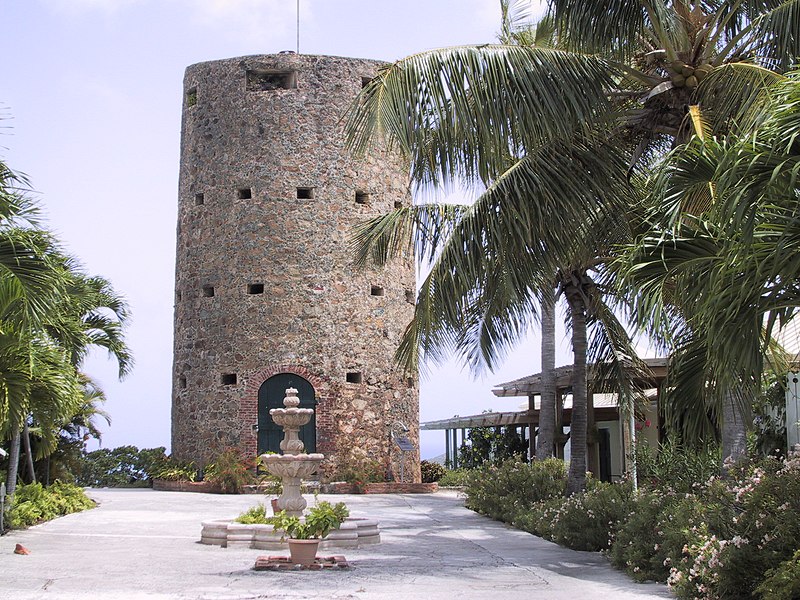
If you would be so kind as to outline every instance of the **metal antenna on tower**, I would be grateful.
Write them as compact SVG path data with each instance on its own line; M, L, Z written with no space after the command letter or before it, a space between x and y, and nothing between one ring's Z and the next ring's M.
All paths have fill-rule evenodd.
M299 56L300 50L300 0L297 0L296 5L296 17L297 21L296 26L296 52Z

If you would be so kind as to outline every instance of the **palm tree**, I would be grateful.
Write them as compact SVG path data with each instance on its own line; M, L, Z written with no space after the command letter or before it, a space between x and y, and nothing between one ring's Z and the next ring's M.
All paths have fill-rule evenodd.
M51 236L37 227L35 207L26 194L27 182L0 162L0 436L11 441L8 480L8 495L13 495L17 477L21 430L25 430L29 466L33 461L27 432L29 424L35 424L43 442L40 446L45 453L55 446L58 431L81 406L84 379L77 370L90 346L105 347L119 361L121 377L128 371L132 362L121 331L128 313L124 302L104 279L88 277L80 272L75 261L66 257L57 247Z
M670 381L671 419L687 439L713 440L717 423L722 429L723 457L737 459L745 454L743 426L767 367L785 373L779 350L772 341L773 331L795 317L800 301L798 249L800 242L798 188L794 174L800 162L794 140L798 130L800 74L793 72L773 89L767 101L753 107L741 117L739 134L723 140L699 136L672 154L659 178L656 197L667 206L686 206L677 220L673 211L654 210L655 232L631 245L625 266L626 282L638 299L639 313L659 339L676 347L677 366Z
M646 225L630 207L632 192L625 175L635 179L670 148L690 137L687 106L700 104L713 132L724 136L737 112L756 99L758 90L777 79L798 51L798 1L693 3L640 0L598 1L550 0L546 23L552 24L556 49L516 44L449 48L413 55L388 66L362 91L347 120L348 143L356 152L366 152L380 140L403 153L410 161L412 180L421 185L459 180L478 181L488 186L452 232L421 289L415 317L400 353L404 358L417 358L420 351L431 359L453 350L473 365L481 361L491 366L535 317L535 294L552 286L554 272L570 308L575 356L573 456L570 490L582 487L581 462L585 465L584 446L579 440L585 393L583 322L598 323L598 290L592 274L601 273L615 242L625 241L626 231L637 231ZM604 338L620 339L618 327L612 323ZM605 356L633 355L625 349L610 348Z

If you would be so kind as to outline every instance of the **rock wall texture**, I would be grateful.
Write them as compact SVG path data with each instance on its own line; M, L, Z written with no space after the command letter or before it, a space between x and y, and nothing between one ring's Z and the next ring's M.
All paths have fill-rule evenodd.
M398 474L401 454L390 438L392 425L400 421L409 427L411 441L418 450L418 384L395 367L392 356L413 313L414 267L410 259L379 270L355 271L347 241L355 224L410 202L405 165L393 155L377 152L357 161L344 149L341 118L367 79L374 76L381 62L348 58L281 54L245 57L201 63L188 67L185 73L177 237L172 424L172 449L175 457L205 463L223 449L233 447L254 456L259 449L253 426L258 421L258 390L270 376L288 372L309 380L316 392L316 451L326 454L325 473L333 477L338 463L360 459L376 461ZM419 451L404 453L406 475L419 482Z

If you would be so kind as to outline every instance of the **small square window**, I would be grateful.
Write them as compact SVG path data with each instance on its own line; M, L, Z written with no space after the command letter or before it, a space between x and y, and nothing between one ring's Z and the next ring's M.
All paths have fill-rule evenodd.
M297 199L314 199L314 188L310 187L297 187Z
M189 89L186 93L186 105L189 109L197 104L197 89L198 88L194 87Z
M346 372L346 383L352 383L357 384L362 383L362 372Z
M255 283L253 284L248 284L247 289L248 294L264 294L264 283Z
M179 388L182 389L186 389L187 387L187 380L185 376L180 376L179 379Z
M269 91L281 89L293 89L297 88L296 71L269 71L247 70L246 75L246 87L247 91Z
M355 191L355 200L356 204L365 205L369 203L370 198L370 194L366 192L362 191Z
M399 209L403 208L404 205L402 201L395 201L394 203L394 207L395 209Z
M370 294L373 296L383 296L384 294L384 288L380 286L378 286L373 285L370 289Z
M202 193L196 193L195 196L195 205L199 206L204 204L204 194Z
M202 287L202 296L205 297L214 297L215 293L215 291L214 286L208 285Z
M223 373L221 376L221 381L222 385L235 385L237 382L237 373Z
M361 81L361 85L362 89L366 87L372 80L372 77L362 76Z
M251 188L241 188L237 189L237 198L240 199L251 199L252 197L252 192Z
M415 304L416 299L415 292L412 290L408 289L406 290L405 291L405 298L406 302L413 304Z

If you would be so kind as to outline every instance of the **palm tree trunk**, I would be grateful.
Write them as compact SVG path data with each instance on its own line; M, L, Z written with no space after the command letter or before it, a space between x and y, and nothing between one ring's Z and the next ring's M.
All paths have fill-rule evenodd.
M36 483L36 478L33 457L31 449L30 436L27 420L27 418L23 424L22 440L25 452L27 468L30 478L30 483Z
M722 439L722 456L723 462L722 469L725 473L730 466L734 465L746 456L747 451L746 444L747 428L752 419L746 413L750 411L740 404L733 392L727 391L724 397L723 402L721 435Z
M18 468L20 453L20 429L19 424L15 424L12 429L11 441L6 485L7 485L6 491L9 498L12 499L15 491L18 474Z
M572 383L572 415L570 427L570 449L571 453L566 492L568 496L585 489L586 481L587 457L587 383L586 379L587 365L587 342L586 305L580 288L574 284L566 284L565 293L569 305L572 325L573 362Z
M544 460L554 456L554 448L556 404L555 359L555 296L552 290L545 290L542 296L541 305L541 399L539 415L539 429L538 440L535 454L536 460Z

